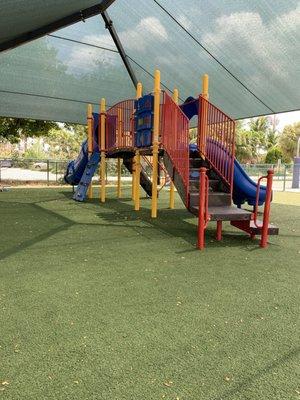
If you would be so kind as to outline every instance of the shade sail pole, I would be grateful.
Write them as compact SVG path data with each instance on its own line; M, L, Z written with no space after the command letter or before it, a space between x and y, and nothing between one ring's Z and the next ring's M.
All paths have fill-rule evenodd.
M129 61L119 37L114 27L113 22L110 18L107 12L108 11L105 11L101 13L103 19L105 23L105 27L109 30L111 36L116 46L124 64L132 82L136 89L137 87L138 81Z

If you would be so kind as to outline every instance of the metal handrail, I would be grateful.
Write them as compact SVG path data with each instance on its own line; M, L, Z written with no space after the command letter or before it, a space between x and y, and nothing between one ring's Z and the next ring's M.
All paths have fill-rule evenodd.
M257 228L261 228L262 226L263 225L259 226L257 223L258 206L260 190L260 185L262 180L268 178L267 174L266 176L262 176L258 179L257 183L256 192L256 199L253 214L253 221L255 225Z
M163 171L165 175L165 179L163 184L158 188L158 191L161 191L163 189L167 182L167 178L168 176L170 181L170 178L166 169L163 163L160 162L159 164ZM148 156L142 155L142 158L149 167L153 168L153 166L152 164L147 157ZM141 167L144 172L151 178L144 167L143 167L141 163Z
M205 223L204 227L206 228L208 224L209 220L210 222L211 217L208 211L208 203L209 185L209 179L207 175L205 175L205 215L204 217Z
M205 167L201 167L199 177L199 198L198 221L198 245L197 245L200 250L204 249L205 245L205 230L210 220L210 216L208 210L208 202L209 186L209 182L208 178L206 174L207 169Z
M267 173L267 175L259 178L257 184L256 197L256 201L254 211L254 218L253 216L254 223L257 228L261 229L261 237L260 246L264 248L264 247L268 246L267 245L269 230L270 207L272 199L272 183L273 179L274 171L270 169ZM263 215L263 222L260 227L257 223L257 214L259 198L260 184L262 179L267 179L266 193L265 200Z

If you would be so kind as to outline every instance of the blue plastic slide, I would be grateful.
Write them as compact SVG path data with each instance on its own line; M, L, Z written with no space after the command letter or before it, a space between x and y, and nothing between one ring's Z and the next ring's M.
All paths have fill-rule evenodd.
M239 207L246 202L251 206L255 206L256 201L256 197L257 185L248 175L236 159L234 159L234 166L233 189L233 203ZM224 157L224 162L227 163L226 151L220 143L216 141L209 139L209 144L211 151L214 147L216 152L218 152L218 157L222 158ZM266 195L266 187L261 184L259 194L258 205L262 205L264 203ZM190 154L198 152L198 146L195 144L189 144ZM220 151L220 148L223 152L223 157Z
M234 161L233 198L233 202L238 206L246 202L250 205L254 207L256 201L256 197L257 185L248 175L236 159ZM262 205L264 203L266 196L266 187L261 185L260 188L258 205Z
M257 185L248 175L236 159L234 159L234 166L233 189L233 203L240 207L243 203L247 202L250 206L255 206L256 200ZM210 151L217 153L219 158L225 162L225 169L230 168L227 164L229 161L227 151L218 141L211 139L207 139L207 142L210 148ZM266 187L261 185L260 188L258 201L258 205L262 205L264 203L266 196Z
M233 201L239 208L243 203L247 202L249 205L254 206L256 202L256 198L257 184L249 177L245 171L241 166L235 158L234 163L234 169L233 192ZM187 117L189 119L198 114L199 100L192 97L188 97L182 105L179 105L181 109ZM210 149L214 148L220 158L224 157L226 163L228 159L226 155L226 151L219 142L209 139L209 143ZM266 195L266 187L261 185L260 188L258 205L262 205L264 203ZM190 144L190 152L197 152L198 148L196 144ZM223 157L220 151L220 148L223 152Z
M86 166L88 162L87 140L85 140L82 144L80 152L76 160L71 161L68 163L66 172L64 176L64 178L65 182L71 185L78 185L84 172Z
M76 160L70 161L67 166L66 172L64 176L65 182L71 185L78 185L81 179L87 165L88 161L88 156L87 139L82 144L80 152ZM94 151L99 151L98 146L98 128L99 114L93 112L93 117L94 123L93 125L94 129L93 133L94 143Z

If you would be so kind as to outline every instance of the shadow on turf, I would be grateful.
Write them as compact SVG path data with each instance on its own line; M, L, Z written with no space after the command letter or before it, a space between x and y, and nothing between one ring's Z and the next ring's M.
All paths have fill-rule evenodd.
M67 229L72 226L77 225L91 225L123 227L131 228L136 231L137 227L128 223L138 221L143 222L147 226L138 226L139 230L155 229L170 237L180 237L193 247L179 253L184 253L196 251L197 231L196 219L185 209L177 209L173 210L167 209L159 209L159 218L152 219L148 208L143 208L138 212L134 212L131 204L127 203L132 200L129 197L120 199L107 199L105 206L105 212L100 212L96 214L98 218L107 223L107 225L102 222L98 224L92 224L81 222L76 222L53 211L40 206L39 203L44 203L57 199L46 199L36 203L27 202L23 203L18 202L18 206L22 204L35 208L37 215L36 221L39 222L38 213L48 214L52 218L61 222L61 226L56 226L36 236L10 248L5 250L0 253L0 261L31 246ZM212 248L219 247L232 247L245 248L247 246L247 250L255 250L258 245L257 241L250 240L247 236L240 233L227 232L223 236L222 242L215 241L215 231L212 227L207 229L206 234L206 240L208 247ZM72 193L69 191L62 191L59 193L68 199L72 200ZM86 204L95 204L100 207L98 199L93 199Z
M128 203L132 198L124 198L120 199L108 198L104 206L106 211L97 213L97 215L101 220L106 221L108 225L120 223L123 227L127 222L134 221L141 221L147 224L148 226L156 229L171 237L180 237L193 246L193 249L188 249L184 252L194 251L197 239L197 219L193 216L185 209L158 209L159 218L155 219L151 218L149 208L141 208L139 212L134 212L132 203ZM250 239L247 235L239 232L225 232L223 236L223 240L219 242L215 240L215 229L212 222L209 226L206 232L206 241L209 247L222 247L226 246L242 248L249 246L256 248L259 241ZM88 203L100 205L98 199L93 199ZM114 211L108 214L107 209ZM66 196L70 198L70 194L66 192ZM124 215L127 221L124 224Z
M36 215L35 221L39 224L39 217L42 214L46 214L50 216L50 220L55 218L56 226L51 228L51 224L49 220L50 227L47 231L40 234L23 242L1 252L0 253L0 260L4 260L6 258L10 256L26 249L31 246L67 229L76 223L75 222L63 216L48 209L43 208L37 203L23 203L17 202L18 205L30 206L34 211ZM63 224L57 227L57 220ZM40 202L43 203L48 200L44 200ZM10 203L12 205L16 203ZM40 225L36 226L40 228ZM25 215L22 216L25 218Z
M268 364L264 367L260 369L255 373L247 378L236 384L233 388L218 396L213 398L212 400L222 400L233 399L231 397L245 389L259 379L264 375L277 368L285 364L292 359L299 356L300 352L300 348L295 348L290 351L279 358Z

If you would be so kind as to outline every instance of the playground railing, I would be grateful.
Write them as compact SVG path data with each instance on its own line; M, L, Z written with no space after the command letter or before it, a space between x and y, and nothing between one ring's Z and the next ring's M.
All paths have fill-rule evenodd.
M208 160L232 190L235 149L235 121L233 120L203 97L199 95L198 133L198 146L201 152Z
M185 187L187 197L188 199L189 185L189 120L169 95L164 91L162 113L162 122L161 141L165 150L172 161L174 167L182 179Z
M159 164L158 183L159 187L158 188L159 191L163 189L169 182L170 178L166 169L163 162L159 160ZM152 179L152 169L153 171L152 157L143 155L141 157L141 168L148 177L150 179Z
M201 167L199 172L199 199L198 222L198 242L197 247L202 250L205 245L205 230L210 220L210 217L208 209L209 180L206 174L207 170L205 167Z
M266 176L262 176L258 179L256 195L256 203L254 209L254 224L257 228L261 228L261 238L260 247L267 247L268 233L269 221L270 215L270 211L272 196L272 187L274 171L271 169L269 169ZM267 179L266 194L263 215L263 221L261 225L259 225L257 219L260 188L260 183L263 179Z
M133 140L134 136L133 134L134 102L134 99L125 100L118 103L106 111L106 149L109 151L113 150L117 148L124 148L133 147L134 145Z

